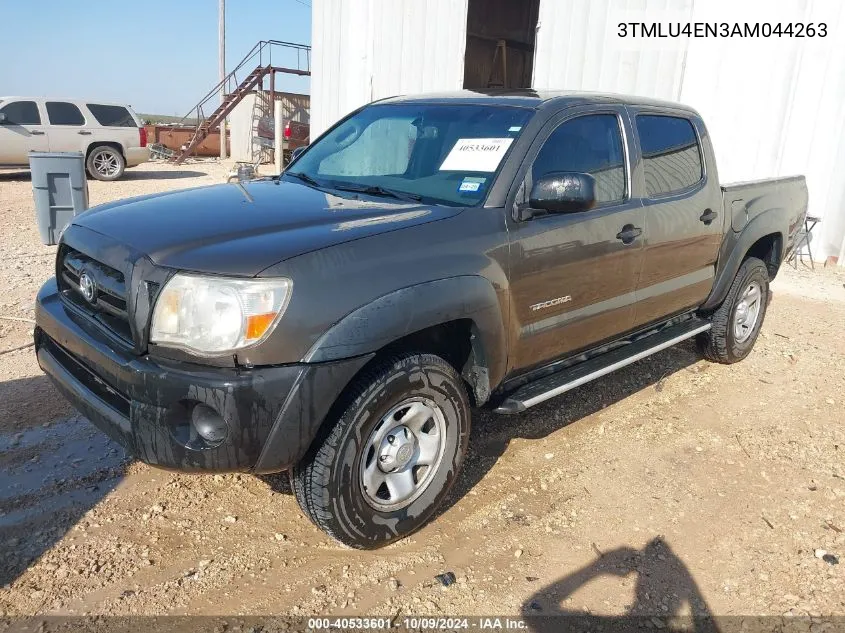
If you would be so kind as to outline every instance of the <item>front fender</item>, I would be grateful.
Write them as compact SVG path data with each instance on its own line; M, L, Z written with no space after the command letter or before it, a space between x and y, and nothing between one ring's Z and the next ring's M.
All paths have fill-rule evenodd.
M486 401L491 389L498 385L504 376L507 360L506 334L502 318L503 310L493 284L482 276L466 275L418 284L389 293L353 311L329 329L312 347L302 360L309 363L333 361L376 352L387 345L403 337L430 327L460 319L469 319L473 322L472 335L473 367L469 370L478 401Z

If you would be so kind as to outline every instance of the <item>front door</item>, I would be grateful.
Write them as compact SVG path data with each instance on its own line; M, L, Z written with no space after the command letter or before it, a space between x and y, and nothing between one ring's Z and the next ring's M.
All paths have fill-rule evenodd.
M535 215L531 220L514 222L510 228L511 248L512 335L517 339L512 348L511 369L518 371L562 357L624 333L632 327L635 291L642 259L643 231L643 212L640 201L630 195L630 170L625 138L631 138L630 124L624 107L608 106L599 110L570 109L549 124L528 153L537 152L526 173L523 191L530 192L532 182L547 173L561 171L588 173L595 178L597 207L584 212Z
M679 112L678 116L648 108L631 108L632 122L637 136L641 166L641 181L635 183L635 193L641 193L645 216L645 241L642 270L637 291L635 326L642 326L700 305L708 295L714 283L716 261L722 237L721 192L714 176L710 176L705 168L702 139L706 139L703 126L697 131L695 117Z
M25 100L17 100L0 103L0 111L5 117L0 124L0 165L28 165L28 152L33 151L49 151L48 139L39 109L35 101Z

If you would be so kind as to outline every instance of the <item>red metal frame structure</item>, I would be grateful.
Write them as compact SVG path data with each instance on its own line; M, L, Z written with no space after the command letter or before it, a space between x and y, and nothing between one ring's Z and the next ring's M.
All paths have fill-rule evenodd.
M274 40L259 41L225 78L212 88L183 118L177 125L189 119L196 119L198 123L193 137L171 161L177 164L183 162L194 150L224 119L246 95L257 88L263 89L263 81L266 76L270 76L271 104L275 98L275 73L284 73L310 77L310 46ZM296 66L274 66L272 59L275 49L277 61L282 54L287 59L292 59L295 54ZM207 117L204 113L218 97L222 90L226 96ZM239 82L237 77L238 73L242 75L247 69L251 71Z

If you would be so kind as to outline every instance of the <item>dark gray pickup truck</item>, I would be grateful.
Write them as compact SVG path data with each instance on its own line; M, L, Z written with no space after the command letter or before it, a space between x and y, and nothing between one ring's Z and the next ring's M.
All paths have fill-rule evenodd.
M791 249L807 210L807 191L803 176L720 187L708 130L696 112L680 105L612 95L521 91L392 98L368 105L349 115L299 154L280 177L141 197L98 207L81 215L65 230L58 250L55 275L38 293L35 339L39 363L65 396L88 418L145 463L178 470L272 472L289 470L296 499L313 522L341 542L357 548L376 547L407 535L427 522L458 475L469 442L471 406L512 415L693 336L706 358L730 364L750 354L766 313L770 281Z

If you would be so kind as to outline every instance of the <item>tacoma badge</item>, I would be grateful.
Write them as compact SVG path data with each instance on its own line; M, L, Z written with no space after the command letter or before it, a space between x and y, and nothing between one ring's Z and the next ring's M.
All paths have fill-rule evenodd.
M572 297L568 295L566 296L556 298L546 301L531 305L530 307L532 311L536 311L550 307L560 305L571 301Z

